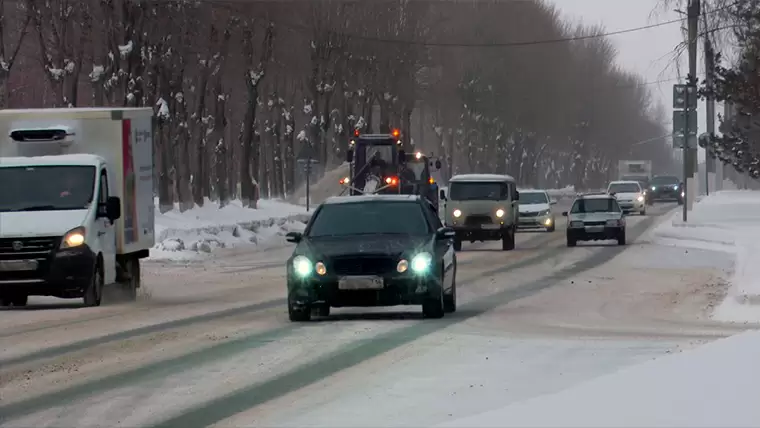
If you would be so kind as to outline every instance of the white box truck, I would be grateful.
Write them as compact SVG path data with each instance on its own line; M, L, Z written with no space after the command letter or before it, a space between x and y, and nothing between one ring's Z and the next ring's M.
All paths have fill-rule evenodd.
M118 289L130 300L136 299L140 281L140 259L147 257L154 244L153 157L153 112L151 108L71 108L54 109L0 110L0 305L25 306L29 295L42 295L63 298L83 298L86 306L100 306L105 287Z

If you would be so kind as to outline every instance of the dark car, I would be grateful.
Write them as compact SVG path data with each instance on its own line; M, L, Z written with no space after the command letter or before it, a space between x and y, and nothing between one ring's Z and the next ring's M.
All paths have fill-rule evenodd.
M303 233L293 232L287 234L287 240L298 244L287 262L288 308L290 321L309 321L313 312L320 316L329 316L331 307L365 307L407 305L421 305L425 318L442 318L445 312L454 312L456 308L456 258L453 246L455 231L442 225L430 202L417 195L367 195L329 198L317 208Z
M654 176L650 183L649 194L651 195L652 201L676 201L680 204L683 204L683 188L681 180L675 176Z

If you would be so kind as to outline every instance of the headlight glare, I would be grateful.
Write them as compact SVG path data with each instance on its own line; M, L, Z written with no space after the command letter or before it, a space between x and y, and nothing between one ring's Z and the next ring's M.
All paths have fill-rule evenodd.
M428 253L421 253L413 257L411 261L411 269L416 273L426 273L430 269L432 262L432 255Z
M461 210L457 209L456 208L453 212L453 216L456 218L457 218L461 217L462 213Z
M305 277L311 274L314 268L312 262L307 258L303 256L297 256L293 259L292 263L294 271L301 277Z
M644 201L644 196L638 196L637 201L642 202Z
M498 218L502 218L504 216L505 212L503 209L499 209L496 211L496 215Z
M61 248L71 248L80 246L84 244L85 242L86 231L84 227L79 227L69 231L65 234L61 243Z
M403 259L398 262L397 267L397 272L402 273L408 271L409 267L409 263L407 260Z

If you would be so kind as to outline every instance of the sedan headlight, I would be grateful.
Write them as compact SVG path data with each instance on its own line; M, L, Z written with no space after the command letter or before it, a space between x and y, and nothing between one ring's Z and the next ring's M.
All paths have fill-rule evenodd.
M69 231L65 234L61 243L61 249L72 248L81 246L85 243L86 229L83 227L79 227Z
M397 272L402 273L408 271L409 267L409 263L407 260L403 259L398 262L397 267Z
M606 225L612 227L616 227L620 225L620 220L614 219L616 220L607 220Z
M655 185L654 187L653 185L651 188L652 191L655 191L656 189Z
M583 222L581 221L571 221L570 224L570 228L583 228L584 226Z
M457 209L456 208L453 212L453 216L456 218L457 218L461 217L462 213L461 210Z
M539 216L546 216L551 214L551 211L547 209L548 210L541 211L539 214Z
M411 263L411 268L413 272L418 273L426 273L430 270L432 263L432 255L429 253L420 253L412 258Z
M298 275L302 277L306 277L310 275L313 271L314 267L313 263L307 258L303 256L297 256L292 260L293 269Z
M496 217L501 218L504 216L505 212L503 209L498 209L495 214L496 214Z

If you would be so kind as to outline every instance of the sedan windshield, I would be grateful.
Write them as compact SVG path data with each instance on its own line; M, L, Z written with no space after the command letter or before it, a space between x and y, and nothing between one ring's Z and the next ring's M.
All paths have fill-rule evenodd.
M637 193L641 191L640 185L637 183L611 183L608 189L608 193Z
M328 204L323 205L316 214L305 235L312 238L359 235L381 235L385 234L422 236L431 233L429 225L420 205L415 202L405 202L374 201L366 202Z
M0 183L12 183L12 185L0 185L0 212L19 211L68 210L86 209L93 200L96 168L92 166L26 166L22 167L0 167Z
M519 204L548 204L549 202L546 193L542 192L535 192L521 191L519 198Z
M616 200L612 198L596 198L594 199L581 199L576 201L572 207L571 213L588 213L611 212L621 212L620 208Z

